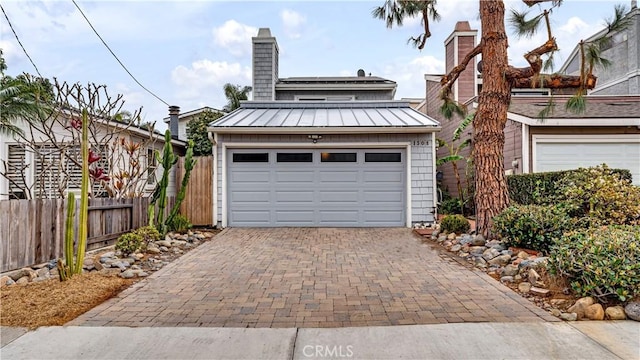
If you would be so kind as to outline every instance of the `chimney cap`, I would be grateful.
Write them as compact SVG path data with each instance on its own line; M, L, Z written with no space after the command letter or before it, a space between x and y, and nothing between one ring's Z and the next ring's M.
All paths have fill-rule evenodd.
M257 37L272 37L270 30L270 28L259 28L258 32Z
M359 69L357 72L357 76L360 77L364 77L365 75L365 71L363 69Z
M455 31L471 31L471 29L470 25L468 21L458 21L455 26Z
M173 106L169 106L169 115L179 115L180 109L180 107L179 106L171 105Z

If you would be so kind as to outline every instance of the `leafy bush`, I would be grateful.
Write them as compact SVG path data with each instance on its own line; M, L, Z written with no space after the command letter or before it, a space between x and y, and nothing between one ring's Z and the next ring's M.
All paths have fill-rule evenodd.
M558 184L560 192L556 198L565 204L573 217L588 217L604 225L613 224L621 225L626 224L640 224L640 188L632 185L630 181L605 165L584 169L580 169L565 176Z
M565 210L560 206L522 205L516 205L508 208L493 218L494 228L495 232L505 240L506 245L526 248L547 253L554 240L560 238L564 232L579 224L570 218Z
M450 198L448 199L443 201L440 205L439 212L442 214L462 214L462 205L461 201L457 198Z
M128 255L133 253L144 248L145 244L143 241L143 237L135 232L131 232L120 236L117 240L115 247L116 250L119 250Z
M139 235L142 237L142 241L146 244L148 245L150 242L157 241L161 239L161 235L155 227L148 225L150 226L145 226L138 229L134 231L134 233Z
M192 224L190 222L185 216L178 214L171 221L168 225L168 229L169 231L178 232L185 232L190 229L192 228Z
M460 215L448 215L442 218L441 225L441 230L446 233L450 233L454 232L458 234L465 233L469 231L470 225L468 221L464 216Z
M557 197L563 185L559 182L567 176L577 172L580 172L587 169L580 169L576 170L523 174L507 176L507 182L510 199L513 203L524 205L551 205L557 203ZM631 181L632 177L630 171L626 169L610 169L611 172L619 175L621 179Z
M608 297L614 297L621 301L625 301L640 295L640 226L611 226L574 231L561 238L551 249L551 255L547 266L552 274L567 276L571 281L571 285L574 291L581 296L591 295L603 301Z

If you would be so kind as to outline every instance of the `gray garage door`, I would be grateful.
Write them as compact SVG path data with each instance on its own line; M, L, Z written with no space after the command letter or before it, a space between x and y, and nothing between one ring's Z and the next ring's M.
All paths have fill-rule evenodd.
M293 226L318 227L404 226L406 215L405 205L406 191L406 158L404 149L279 149L267 150L232 149L227 152L228 184L228 225L236 227L270 227Z

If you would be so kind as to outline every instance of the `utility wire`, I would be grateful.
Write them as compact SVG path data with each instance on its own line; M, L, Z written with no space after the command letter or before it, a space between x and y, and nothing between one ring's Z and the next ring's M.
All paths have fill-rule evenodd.
M73 3L87 22L93 31L121 66L134 81L142 88L150 94L161 102L168 106L170 106L168 103L155 94L140 83L137 79L127 68L111 49L93 26L90 21L76 2L75 0L72 0Z
M11 22L8 17L7 13L6 13L4 8L0 3L0 8L2 11L6 20L18 43L29 60L33 66L40 77L42 78L42 76L33 60L28 53L19 38Z

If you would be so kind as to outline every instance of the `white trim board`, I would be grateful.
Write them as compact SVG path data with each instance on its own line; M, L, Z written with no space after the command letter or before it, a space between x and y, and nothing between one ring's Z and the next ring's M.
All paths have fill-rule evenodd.
M223 142L221 149L222 151L221 157L222 161L221 169L222 183L221 185L222 189L222 201L221 208L222 214L221 227L225 229L228 225L227 210L228 212L227 201L227 158L226 154L228 149L244 149L263 148L267 149L288 148L303 148L310 149L333 148L356 148L360 149L371 148L388 148L405 149L407 161L407 175L405 192L407 192L406 216L406 227L411 228L412 224L411 219L412 214L411 179L411 142L388 142L378 143L362 142L356 143L352 142L348 143L321 143L311 144L307 142L303 143L279 143L275 142L255 143L233 142ZM214 213L217 212L217 204Z
M545 118L543 121L537 118L533 118L510 112L508 112L507 116L509 120L512 120L530 126L574 126L597 127L622 126L640 126L640 119L636 118Z

